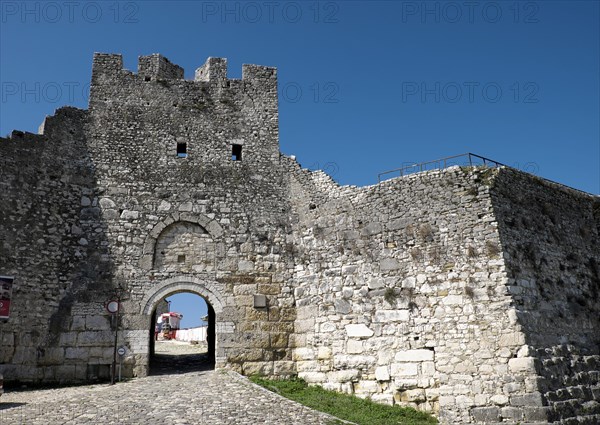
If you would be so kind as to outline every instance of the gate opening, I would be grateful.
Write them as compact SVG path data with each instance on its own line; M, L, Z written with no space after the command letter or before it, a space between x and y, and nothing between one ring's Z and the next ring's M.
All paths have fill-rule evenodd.
M151 320L149 332L149 348L150 354L149 363L151 375L164 374L173 374L214 369L215 359L215 312L212 306L202 297L189 291L167 296L159 301L151 316Z

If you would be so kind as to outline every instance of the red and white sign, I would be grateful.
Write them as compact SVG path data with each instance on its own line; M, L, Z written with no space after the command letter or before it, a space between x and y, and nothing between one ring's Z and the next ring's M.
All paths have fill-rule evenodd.
M12 287L14 279L13 277L5 276L0 276L0 319L9 319L11 301Z

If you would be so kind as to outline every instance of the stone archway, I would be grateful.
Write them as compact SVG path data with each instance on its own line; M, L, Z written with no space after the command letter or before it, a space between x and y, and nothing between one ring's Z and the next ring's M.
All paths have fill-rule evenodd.
M161 233L170 226L177 222L195 224L202 227L213 240L218 245L224 232L221 226L217 221L202 214L180 213L173 213L166 217L153 227L146 238L139 264L140 267L145 270L150 270L153 266L156 244Z
M160 301L168 296L178 293L186 292L198 295L205 299L209 309L209 323L208 338L209 360L214 363L218 367L223 365L222 360L217 356L218 348L218 339L217 330L223 308L225 304L224 298L213 282L208 282L194 277L181 275L167 279L149 288L141 303L141 313L147 320L149 326L153 326L152 319L152 315ZM145 350L148 354L147 364L149 364L151 354L149 350Z

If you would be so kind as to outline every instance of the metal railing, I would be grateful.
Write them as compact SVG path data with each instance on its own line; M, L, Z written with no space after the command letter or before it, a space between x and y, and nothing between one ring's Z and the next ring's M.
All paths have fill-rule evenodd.
M399 176L402 176L419 172L446 168L457 165L462 166L487 166L498 167L506 165L482 156L470 153L463 154L447 157L436 160L420 163L408 165L400 168L383 172L378 174L378 181L382 182L382 176L394 173L399 173Z

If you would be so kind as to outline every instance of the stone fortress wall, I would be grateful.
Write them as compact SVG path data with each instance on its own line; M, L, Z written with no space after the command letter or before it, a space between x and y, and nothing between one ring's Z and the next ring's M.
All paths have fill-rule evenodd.
M443 423L542 423L550 420L591 424L600 419L600 199L508 168L457 167L405 176L367 187L339 186L325 174L302 169L296 161L279 153L276 69L244 64L242 80L228 79L225 59L209 58L190 81L184 79L183 69L159 55L140 57L137 74L123 69L121 55L95 54L89 109L62 108L44 121L40 135L17 132L0 141L0 274L16 276L11 319L0 325L0 362L7 382L77 382L109 375L115 326L103 303L116 296L122 297L120 342L127 347L125 376L142 376L148 372L152 312L164 297L183 290L198 293L210 303L214 339L210 344L217 366L232 368L242 373L278 376L298 375L309 382L383 402L409 405L437 414ZM265 297L266 307L255 305L257 296Z

